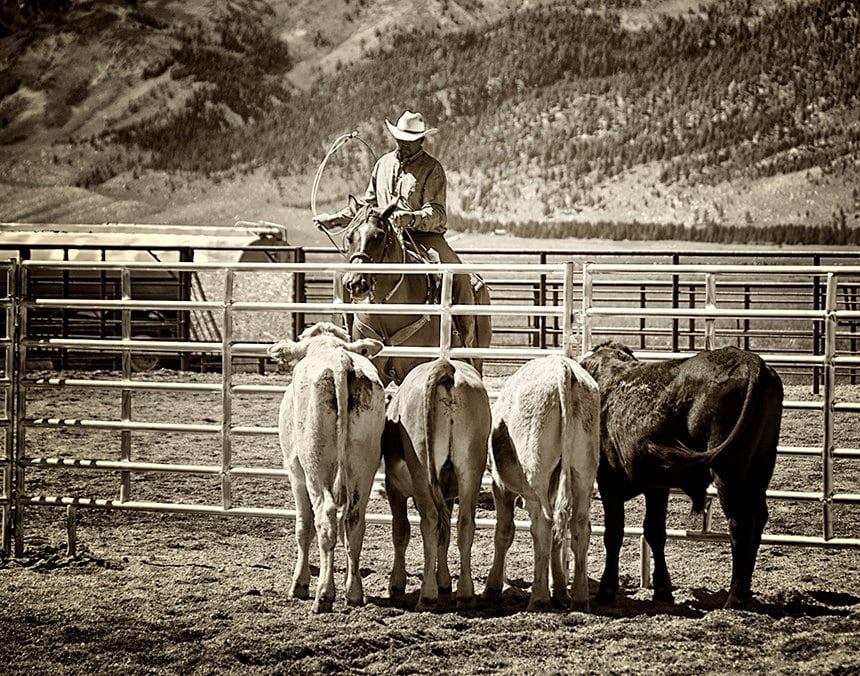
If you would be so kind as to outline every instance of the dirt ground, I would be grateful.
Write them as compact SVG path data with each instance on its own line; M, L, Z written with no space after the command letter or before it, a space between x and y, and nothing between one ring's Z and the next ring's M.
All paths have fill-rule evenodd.
M728 544L670 540L667 549L675 591L675 605L652 603L649 590L639 588L639 539L627 537L622 554L622 592L615 606L592 604L589 614L556 609L541 613L526 612L532 576L530 535L519 531L508 559L508 585L499 604L479 600L476 610L458 611L452 599L443 599L435 612L415 612L421 569L419 532L414 528L406 565L409 575L405 602L388 600L387 577L391 563L390 527L369 524L361 562L367 605L348 609L342 600L345 549L336 550L338 594L333 614L312 616L309 603L286 596L296 552L289 520L78 509L78 555L66 556L65 510L53 507L28 507L25 511L25 554L0 563L5 598L0 607L0 673L266 674L279 673L659 673L692 673L860 674L860 550L766 545L761 548L754 580L755 601L748 611L722 611L729 579ZM34 387L27 395L27 417L116 420L120 417L119 392ZM72 425L59 430L28 430L26 456L117 460L120 433ZM134 392L133 420L218 423L220 393ZM218 435L133 432L132 458L151 462L219 464ZM117 498L120 476L113 472L29 468L27 472L27 494ZM161 474L133 474L130 488L132 500L219 504L219 478ZM815 535L821 532L821 505L811 501L773 502L767 532ZM237 506L292 507L286 478L235 481L234 502ZM821 482L820 460L780 456L772 489L814 491ZM277 468L280 460L275 436L236 436L233 466ZM238 395L233 404L236 425L275 426L279 394ZM821 442L820 412L787 411L784 418L782 445L814 445ZM476 590L482 591L492 556L492 529L481 529L472 548ZM836 467L837 492L858 492L860 461L839 460ZM860 428L856 416L837 421L837 446L860 448ZM837 537L860 537L858 512L844 507L836 511ZM218 375L159 371L145 377L154 380L218 382ZM589 575L593 595L603 566L602 542L594 536L590 551ZM669 528L686 528L688 501L672 498ZM242 375L247 384L284 385L284 375ZM628 510L628 526L641 526L641 506L634 500ZM804 386L791 386L787 398L816 399ZM369 512L386 514L385 499L375 494ZM482 497L479 516L493 517L490 494ZM839 392L846 401L860 401L860 387ZM595 526L603 522L597 500L592 511ZM114 379L114 373L63 374ZM459 557L452 544L449 560L454 571ZM726 529L715 513L714 530Z

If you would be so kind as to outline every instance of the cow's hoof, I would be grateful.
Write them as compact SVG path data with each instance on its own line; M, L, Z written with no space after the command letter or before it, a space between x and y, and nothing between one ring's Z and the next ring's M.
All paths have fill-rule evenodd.
M550 601L551 605L556 608L568 608L571 602L571 598L567 592L562 592L560 593L553 593Z
M731 609L738 610L746 610L749 606L749 599L740 598L735 596L730 595L727 599L723 607L724 609L731 610Z
M393 599L399 599L405 596L406 590L406 586L389 586L389 597Z
M665 603L674 603L674 597L671 591L667 589L655 589L652 597L654 602Z
M427 599L419 596L419 600L416 606L416 612L432 612L436 610L438 603L438 599Z
M440 596L448 596L452 595L453 591L453 587L449 585L447 586L438 586L438 592Z
M306 583L295 583L292 587L289 594L290 598L305 600L309 598L309 585Z
M457 597L456 601L456 605L458 610L471 610L477 608L477 601L476 596L472 595L467 597Z
M571 599L569 606L569 611L574 612L590 613L590 603L588 599L584 600L579 600Z
M347 606L351 607L355 607L364 606L367 601L363 595L355 599L346 598L346 602Z
M489 602L494 603L500 603L502 599L502 590L499 588L486 588L482 595L482 599Z
M550 609L550 604L549 600L543 599L538 600L530 600L527 609L528 612L544 612Z
M600 589L595 597L595 601L600 604L609 605L616 603L617 590L608 590Z
M312 606L312 612L319 614L324 613L328 613L332 611L333 607L333 599L318 599L320 600L315 600Z

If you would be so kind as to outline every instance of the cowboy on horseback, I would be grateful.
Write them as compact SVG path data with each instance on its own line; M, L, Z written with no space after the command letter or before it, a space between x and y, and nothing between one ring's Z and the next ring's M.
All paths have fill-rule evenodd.
M367 189L357 203L353 200L342 210L334 214L320 213L313 218L316 223L326 229L348 225L361 205L384 206L397 203L391 216L392 224L414 243L419 252L429 252L427 259L432 262L435 256L441 263L463 263L443 236L447 229L447 215L446 202L447 180L442 164L423 149L424 138L436 133L438 129L426 127L423 114L407 111L400 116L396 124L384 120L388 130L398 146L378 159L373 168ZM459 274L454 276L452 295L454 304L474 304L477 287L473 289L469 275ZM474 317L460 316L454 319L464 347L476 347L477 341Z

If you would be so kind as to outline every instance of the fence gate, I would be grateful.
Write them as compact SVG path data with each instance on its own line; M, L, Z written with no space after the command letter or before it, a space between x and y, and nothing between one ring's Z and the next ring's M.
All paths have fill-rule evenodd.
M68 509L69 547L74 548L75 510L86 508L292 519L294 510L249 501L240 486L245 480L285 480L286 472L276 465L246 462L241 446L252 437L276 444L276 427L242 420L242 397L279 396L285 388L259 381L241 382L234 371L237 360L259 361L274 338L271 317L336 316L355 311L382 310L394 314L416 314L417 306L354 306L337 300L333 290L327 298L297 294L290 300L260 301L257 286L246 283L254 274L265 276L266 284L275 289L294 288L298 276L338 278L343 271L367 268L367 264L327 263L96 263L13 261L0 266L6 281L2 302L0 393L2 397L2 551L23 551L24 508L59 507ZM821 534L765 533L764 543L860 548L856 528L846 534L836 527L848 507L860 506L860 496L836 482L837 463L860 461L860 449L840 446L836 438L839 416L860 415L860 401L837 398L837 382L853 376L860 364L856 349L856 289L860 266L718 266L567 264L379 265L378 272L413 274L435 272L450 280L452 274L475 270L492 284L494 275L510 284L522 278L524 286L536 278L557 292L538 294L527 301L514 299L489 306L453 306L448 296L437 305L421 305L420 313L437 313L446 327L454 314L482 313L525 320L522 333L514 326L483 350L454 349L440 336L440 348L385 348L385 354L434 357L441 351L456 358L474 356L511 370L526 360L551 353L572 355L608 338L652 337L666 347L638 344L640 359L668 359L727 342L758 351L777 368L798 368L813 372L821 397L785 401L785 411L821 413L820 444L779 447L780 457L821 463L821 484L809 490L769 490L769 503L808 504L821 511ZM23 296L27 276L38 270L63 271L84 267L109 271L120 280L120 298L86 299ZM119 417L101 420L90 413L73 420L31 415L27 394L38 388L117 393ZM26 332L30 314L53 309L89 312L110 311L119 321L111 338L33 338ZM214 341L143 339L133 333L132 315L141 312L206 312L218 326ZM28 350L88 350L117 355L121 368L110 373L32 378L27 371ZM24 489L25 473L58 471L99 472L119 478L116 497L28 495ZM134 354L207 354L221 372L207 381L192 377L170 380L134 377ZM212 398L221 416L204 420L139 420L137 398L155 392ZM72 457L40 457L26 452L29 435L69 430L117 435L117 450L102 458L84 444ZM131 275L142 270L199 275L208 282L206 297L177 300L135 299ZM218 485L208 502L156 500L137 494L136 476L165 475L206 478ZM213 460L186 459L180 462L140 457L133 442L146 435L201 435L214 447ZM755 307L749 296L756 277L785 297L789 289L822 289L822 298L813 307ZM713 532L708 517L699 529L669 529L668 537L703 541L726 540L726 532ZM645 283L670 292L646 307L639 294ZM553 331L552 340L532 340L534 325ZM854 283L855 306L846 306L839 293ZM389 523L387 514L369 514L368 523ZM627 536L641 536L641 528L627 527ZM481 519L478 527L494 527L494 519ZM763 354L765 337L777 347ZM629 299L618 294L625 288L636 291ZM250 327L257 333L242 336L239 327ZM528 529L528 522L517 521L517 528ZM527 334L527 347L517 341Z

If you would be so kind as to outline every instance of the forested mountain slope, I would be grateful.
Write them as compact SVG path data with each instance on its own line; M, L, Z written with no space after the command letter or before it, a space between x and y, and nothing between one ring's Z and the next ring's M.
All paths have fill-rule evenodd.
M262 171L281 187L281 201L306 205L308 194L293 188L312 175L330 143L341 133L357 130L379 155L391 145L382 123L406 109L421 110L440 131L429 146L449 171L451 211L474 226L482 220L627 224L653 222L694 226L829 225L835 233L853 228L860 213L858 166L860 159L860 14L853 0L796 1L733 0L704 4L636 0L557 2L389 2L330 0L321 3L244 0L230 3L67 3L39 24L7 20L2 87L0 142L20 159L33 139L65 143L87 168L62 175L84 188L97 191L119 174L134 180L144 167L173 177L202 176L231 181ZM114 45L110 63L71 80L40 74L46 42L86 45L93 54L107 35ZM362 186L371 157L355 142L333 157L322 185L321 200Z

